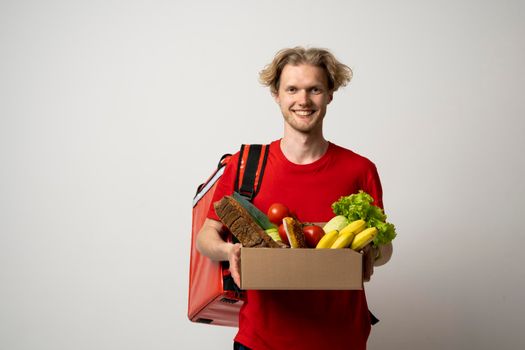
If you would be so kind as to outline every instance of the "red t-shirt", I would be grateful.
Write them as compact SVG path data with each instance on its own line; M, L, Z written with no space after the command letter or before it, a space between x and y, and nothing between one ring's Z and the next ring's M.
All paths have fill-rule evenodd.
M370 332L370 319L364 291L268 291L248 290L245 302L239 314L239 330L234 340L256 350L297 349L365 349L368 336ZM270 150L260 190L253 203L265 213L271 204L277 202L285 204L304 222L325 222L335 216L330 205L342 196L350 195L361 189L373 196L376 205L382 207L382 189L375 165L369 160L351 151L330 143L327 152L317 161L304 165L294 164L285 157L280 148L280 139L271 143ZM215 192L213 202L233 192L237 161L240 154L236 153L228 164ZM219 220L212 206L207 216L215 220Z

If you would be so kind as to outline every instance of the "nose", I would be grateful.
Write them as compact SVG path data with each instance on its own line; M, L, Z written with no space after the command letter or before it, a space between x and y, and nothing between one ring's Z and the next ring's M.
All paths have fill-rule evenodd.
M297 103L302 106L307 106L310 102L310 97L307 91L305 90L300 90L297 95Z

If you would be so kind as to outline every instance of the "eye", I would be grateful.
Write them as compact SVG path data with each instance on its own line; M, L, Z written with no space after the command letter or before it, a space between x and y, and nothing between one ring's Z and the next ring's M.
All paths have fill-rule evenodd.
M294 93L298 90L294 87L292 86L288 87L287 87L286 91L289 93Z
M314 87L311 89L311 93L314 94L318 94L322 93L322 89L318 87Z

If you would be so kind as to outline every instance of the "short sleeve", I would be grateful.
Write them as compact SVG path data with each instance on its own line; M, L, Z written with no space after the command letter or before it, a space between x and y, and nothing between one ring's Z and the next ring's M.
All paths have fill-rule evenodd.
M369 194L374 198L374 205L375 205L383 209L382 187L377 169L375 165L372 162L366 174L365 184L363 190Z
M210 207L208 211L207 218L219 221L219 218L216 213L214 208L213 203L222 199L226 195L230 195L233 193L234 185L236 170L236 166L238 162L239 154L237 153L230 158L230 160L226 166L223 174L218 181L217 184Z

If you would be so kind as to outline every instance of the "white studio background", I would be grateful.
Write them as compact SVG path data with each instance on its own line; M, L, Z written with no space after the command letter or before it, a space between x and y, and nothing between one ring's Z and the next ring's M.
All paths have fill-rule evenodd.
M372 329L369 349L517 349L525 346L522 330L525 321L523 260L520 256L525 242L523 228L525 103L522 96L525 83L525 4L521 1L201 1L4 1L0 4L0 349L231 349L235 329L194 324L186 319L191 202L196 186L209 175L221 154L237 150L240 143L266 142L280 137L283 123L269 92L258 84L257 74L282 47L298 45L327 47L354 69L355 77L349 86L337 92L327 114L325 134L332 141L367 156L377 164L383 182L385 209L399 232L391 263L378 269L367 289L370 308L382 321Z

